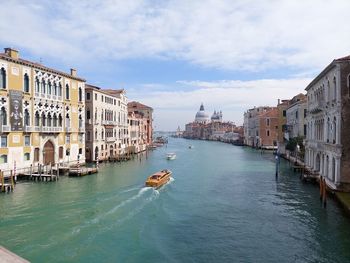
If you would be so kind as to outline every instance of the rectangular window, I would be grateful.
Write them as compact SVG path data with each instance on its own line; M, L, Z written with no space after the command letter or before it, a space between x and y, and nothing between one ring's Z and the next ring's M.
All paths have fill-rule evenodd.
M306 118L307 113L307 109L304 109L304 118Z
M270 119L266 119L266 125L269 126L270 126Z
M296 119L298 119L298 109L295 114Z
M40 149L39 148L35 148L34 151L34 162L39 162L39 153Z
M30 159L30 153L25 153L24 156L24 161L29 161Z
M286 110L283 110L283 117L286 117Z
M59 147L59 158L62 159L63 157L63 147L61 147L63 146Z
M30 146L30 135L26 135L25 138L25 146Z
M82 154L82 148L79 148L79 154Z
M95 94L95 100L99 99L98 98L97 94Z
M66 134L66 144L69 144L70 142L70 134Z
M4 164L7 163L7 155L1 155L0 158L0 164Z
M87 93L86 95L86 99L89 100L90 100L90 93Z
M103 103L104 100L102 99L104 99L102 94L101 96L101 100Z
M304 124L304 134L305 138L307 134L307 126L308 125Z
M269 138L270 134L270 131L268 129L267 131L267 135Z
M7 147L7 136L5 135L3 136L1 136L1 146L2 148Z

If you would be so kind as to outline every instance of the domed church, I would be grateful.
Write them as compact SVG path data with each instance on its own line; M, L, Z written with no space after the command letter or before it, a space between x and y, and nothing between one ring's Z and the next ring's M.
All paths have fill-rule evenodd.
M196 114L195 118L195 122L200 123L208 123L209 121L209 115L205 112L203 103L202 103L199 110Z
M214 112L211 118L211 121L214 122L222 122L222 111L215 112L217 111L215 109Z

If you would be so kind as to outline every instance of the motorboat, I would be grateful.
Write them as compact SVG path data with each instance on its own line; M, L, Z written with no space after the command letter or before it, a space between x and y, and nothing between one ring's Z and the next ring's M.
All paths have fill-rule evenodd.
M172 160L176 159L176 154L174 153L167 153L166 159L167 158L168 160Z
M148 177L145 183L146 186L151 187L158 188L165 184L169 181L172 174L173 173L169 170L166 169L159 171Z
M195 147L193 145L188 145L190 146L187 148L192 149Z

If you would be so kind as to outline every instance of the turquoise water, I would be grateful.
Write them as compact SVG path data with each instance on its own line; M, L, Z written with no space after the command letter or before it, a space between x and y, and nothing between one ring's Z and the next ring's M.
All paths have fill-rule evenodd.
M276 182L273 154L261 154L255 150L214 142L170 139L168 146L158 149L132 161L124 163L101 164L99 174L78 178L61 177L58 183L42 183L20 182L12 194L0 194L0 244L33 262L350 262L350 217L346 216L334 200L329 200L327 209L322 208L319 201L317 187L300 182L298 174L293 173L286 162L281 161L281 174ZM165 168L172 169L174 179L159 190L142 187L147 175ZM176 152L177 160L166 161L166 152ZM194 145L194 149L187 149L190 144Z

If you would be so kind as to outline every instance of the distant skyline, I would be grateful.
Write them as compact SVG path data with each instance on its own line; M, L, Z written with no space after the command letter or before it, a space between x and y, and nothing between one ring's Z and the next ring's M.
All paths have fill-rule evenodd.
M24 1L4 1L0 6L0 15L1 48L12 47L20 51L20 57L66 72L71 68L76 68L79 76L85 78L88 83L105 88L126 89L129 100L137 100L154 108L155 130L174 130L179 126L183 129L185 123L192 121L202 101L209 116L215 110L223 110L223 119L242 125L244 111L254 106L263 105L275 106L278 99L288 99L301 92L314 77L334 59L350 55L349 15L350 1L307 0L303 1L203 0L176 0L84 1L48 1L44 0Z

